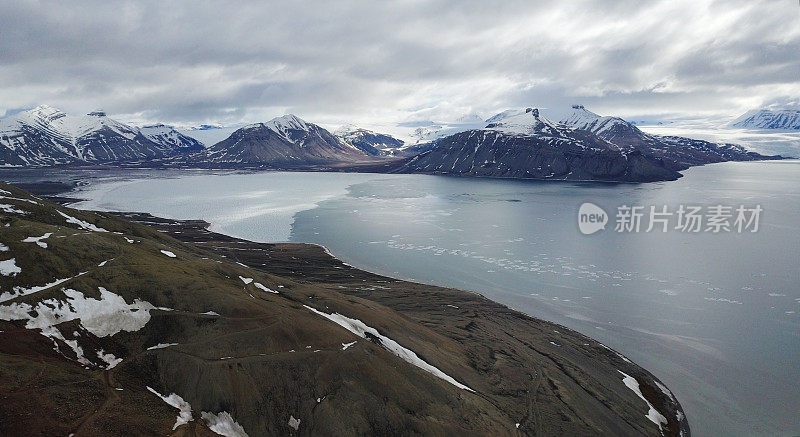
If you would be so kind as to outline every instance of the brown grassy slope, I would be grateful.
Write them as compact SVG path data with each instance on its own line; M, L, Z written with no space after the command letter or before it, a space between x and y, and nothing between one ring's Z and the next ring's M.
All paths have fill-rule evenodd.
M648 406L623 385L616 368L636 377L648 397L670 419L679 406L654 388L652 376L580 334L523 316L473 294L396 281L379 290L366 284L308 281L243 267L199 245L181 242L155 230L104 214L61 208L6 185L0 185L7 193L0 201L24 212L1 213L0 241L10 249L0 253L0 261L13 257L22 271L15 276L0 276L0 294L17 286L30 287L87 272L59 285L0 303L0 308L23 304L34 306L49 299L66 300L65 289L73 289L98 299L101 286L131 303L138 299L166 309L151 309L149 321L137 331L99 337L86 330L83 318L55 325L66 341L77 341L90 363L79 365L75 352L61 340L50 340L21 320L0 321L0 435L171 435L208 435L210 431L200 412L229 413L249 435L335 435L570 434L659 435L658 428L644 417ZM363 321L475 391L465 391L396 357L379 342L363 339L305 308L303 304ZM146 389L147 385L164 394L176 393L192 405L194 421L172 430L178 412ZM88 231L67 223L57 210L111 232ZM101 350L124 360L110 371L96 353ZM44 248L21 240L51 232ZM322 256L310 248L300 255L325 266ZM288 426L290 415L301 420L298 432ZM668 432L677 435L679 424L672 418ZM167 348L146 350L159 343L179 343ZM255 288L254 281L280 293L276 294ZM162 254L161 250L173 251L175 259ZM271 265L273 259L261 258L261 264ZM344 351L342 343L358 342ZM255 279L247 285L238 276ZM460 308L445 307L444 301Z

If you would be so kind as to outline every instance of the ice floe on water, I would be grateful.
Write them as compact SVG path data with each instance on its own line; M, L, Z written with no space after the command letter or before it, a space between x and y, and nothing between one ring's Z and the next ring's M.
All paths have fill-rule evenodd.
M28 237L22 240L22 242L30 243L34 243L38 245L38 246L42 248L46 248L48 247L47 243L43 242L42 240L46 239L53 235L54 234L50 232L38 237Z
M176 256L173 252L165 250L160 250L161 253L171 258L176 258Z
M724 298L704 297L704 300L717 302L721 302L733 304L742 305L741 301Z
M303 305L309 310L330 320L362 338L367 338L367 333L379 340L382 346L403 360L432 374L450 383L459 388L473 392L475 391L465 385L460 383L434 366L431 365L423 360L414 352L402 346L393 340L381 334L374 328L370 327L359 320L350 318L337 313L328 314L315 309L307 305Z
M642 395L638 381L631 376L619 370L617 371L624 376L622 382L640 398L645 401L649 409L646 416L649 420L657 425L660 431L662 431L662 424L668 424L667 419L655 409L651 403Z
M100 232L108 232L107 230L96 226L90 223L81 220L64 213L58 210L55 211L65 218L67 223L74 224L78 226L82 229L89 231Z
M21 268L17 266L15 258L11 258L11 259L0 261L0 273L4 276L15 276L22 271Z

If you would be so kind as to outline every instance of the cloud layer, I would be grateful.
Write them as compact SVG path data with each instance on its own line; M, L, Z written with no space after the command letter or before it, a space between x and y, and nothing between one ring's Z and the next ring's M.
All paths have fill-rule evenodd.
M543 1L463 2L436 1L372 2L208 2L116 1L99 2L32 1L0 2L0 113L45 103L78 113L100 107L132 119L187 123L260 121L288 112L325 123L395 121L422 119L449 120L471 111L487 116L502 108L522 106L558 107L581 102L598 112L625 116L663 114L735 115L753 107L784 100L795 101L800 94L800 9L796 2L782 1L591 1L547 2Z

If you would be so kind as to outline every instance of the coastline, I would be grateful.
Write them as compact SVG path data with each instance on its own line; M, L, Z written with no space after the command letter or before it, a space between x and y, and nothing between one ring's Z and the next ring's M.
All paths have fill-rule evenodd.
M556 369L570 373L568 369L581 370L569 378L580 385L584 383L581 379L593 371L584 367L603 364L610 365L618 372L600 372L603 384L614 384L628 376L637 382L645 400L670 423L668 435L691 435L688 420L678 401L665 385L648 371L632 362L622 354L587 336L557 323L536 318L489 299L477 292L441 287L403 280L362 270L339 260L323 245L304 243L258 243L214 232L208 229L208 223L201 220L176 220L157 217L145 213L117 212L109 214L153 228L182 242L194 244L231 262L269 274L375 302L388 307L427 326L450 331L452 327L467 326L477 318L488 324L487 332L491 339L483 338L475 346L492 349L492 354L500 353L508 346L507 342L521 340L510 332L524 332L526 336L537 332L535 341L547 346L535 345L531 338L523 343L555 364ZM580 358L570 354L570 359L559 355L567 346L582 349ZM465 320L463 316L447 314L447 308L461 313L474 312ZM414 290L410 293L406 291L399 296L390 291L399 287ZM596 388L583 388L588 393L594 393ZM459 338L462 343L468 340Z
M477 371L478 391L513 417L519 417L517 424L538 434L578 433L601 426L604 433L655 435L690 435L688 419L677 399L654 375L598 341L558 324L532 317L489 299L478 293L400 280L355 268L338 259L324 246L300 243L258 243L213 232L205 221L165 219L142 213L104 212L100 215L116 216L164 233L184 244L190 244L223 260L310 288L306 298L320 298L319 291L325 290L333 295L350 297L398 315L416 327L408 339L423 359L436 354L442 347L459 349L471 360L452 364ZM376 323L376 313L357 313L349 315ZM664 417L664 434L659 422L651 417ZM453 375L462 380L470 373Z

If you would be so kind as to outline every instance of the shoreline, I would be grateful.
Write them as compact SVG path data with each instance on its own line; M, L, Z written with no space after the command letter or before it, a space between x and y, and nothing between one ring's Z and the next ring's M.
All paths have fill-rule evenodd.
M539 374L544 367L563 376L549 374L546 379L556 392L563 382L555 383L563 377L590 396L591 402L606 403L598 393L626 382L621 388L629 394L637 392L630 385L635 383L642 395L637 395L668 421L668 435L690 435L688 420L678 401L665 385L647 370L630 361L623 355L600 342L560 324L533 317L488 298L478 292L442 287L394 278L357 268L338 259L323 245L304 243L259 243L211 231L206 221L166 219L143 213L104 211L100 213L85 212L113 216L144 225L185 243L191 244L231 262L271 275L339 294L349 295L384 306L429 328L435 326L440 333L458 342L472 354L488 348L492 357L496 354L507 355L517 347L523 346L545 361L533 366L530 356L516 358L520 361L505 370L482 370L484 379L498 378L514 367L516 372ZM649 416L639 407L629 407L616 414ZM472 333L477 327L476 319L481 320L481 335L463 337L463 328ZM562 409L559 403L536 407ZM397 287L404 288L401 294L385 291ZM433 347L438 341L434 337L428 339ZM573 420L584 420L578 412ZM56 195L53 200L66 200ZM459 314L442 313L454 310ZM514 390L510 386L501 391Z
M437 286L395 278L357 268L335 257L325 246L311 243L259 243L211 231L204 220L173 220L136 212L105 212L117 217L153 228L182 242L196 245L236 264L295 281L370 300L400 311L409 316L417 310L427 317L432 309L448 307L462 311L470 309L470 303L478 305L487 319L504 318L517 329L522 325L557 334L555 338L548 336L545 342L558 349L570 344L591 349L589 362L602 361L613 363L619 372L630 376L637 381L648 403L660 406L655 409L675 424L669 428L680 430L675 435L690 435L689 423L685 413L675 397L659 379L621 353L586 335L560 324L531 316L488 298L478 292ZM404 295L394 297L389 290L399 286L411 288L424 295L424 301ZM503 344L483 343L483 347L503 350ZM580 366L574 362L558 364L561 369L565 366ZM440 319L436 325L460 325L456 322L443 323ZM499 330L508 333L508 328ZM269 259L269 263L258 262Z

